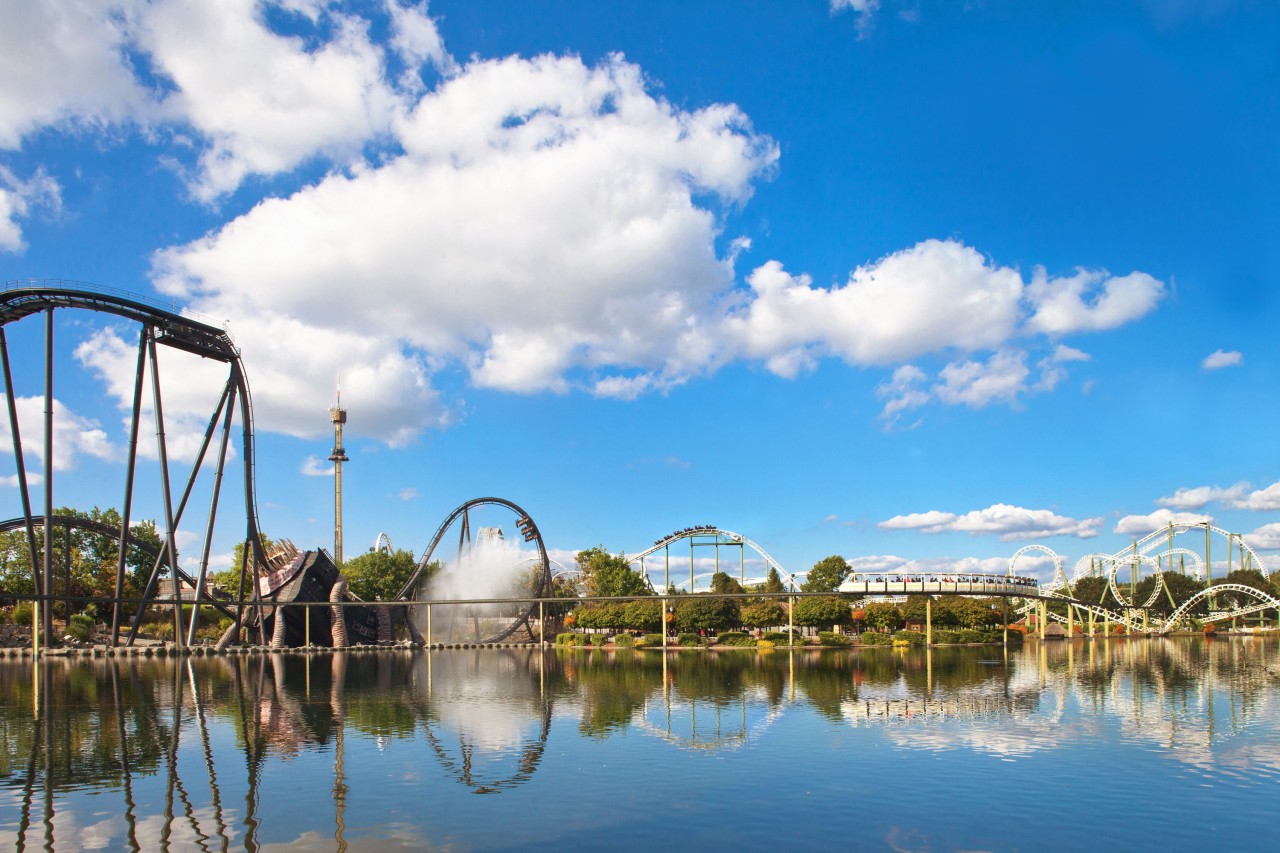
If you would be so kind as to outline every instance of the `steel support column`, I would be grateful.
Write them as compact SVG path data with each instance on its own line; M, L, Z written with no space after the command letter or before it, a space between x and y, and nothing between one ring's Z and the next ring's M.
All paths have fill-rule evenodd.
M126 477L125 492L121 515L121 526L119 538L119 550L115 588L115 600L112 607L111 647L118 645L124 581L127 559L132 500L136 468L137 442L141 410L142 393L148 341L151 331L149 326L143 325L140 333L129 438L129 446L126 464Z
M166 543L168 551L170 572L173 588L174 642L180 649L183 645L181 610L181 591L178 567L178 553L176 549L175 525L170 483L164 425L162 394L160 385L159 368L154 338L150 338L147 343L151 366L153 402L156 425L158 460L160 470L163 504L166 527Z
M53 308L45 310L45 379L44 444L44 528L43 557L41 567L43 590L38 588L40 607L40 619L36 620L33 614L33 624L40 620L45 636L46 646L52 642L52 547L53 501L53 431L54 427L53 406L53 341L54 333Z

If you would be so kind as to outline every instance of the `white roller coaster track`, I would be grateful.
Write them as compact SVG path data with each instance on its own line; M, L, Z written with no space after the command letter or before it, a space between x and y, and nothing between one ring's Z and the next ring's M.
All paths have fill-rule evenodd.
M692 529L667 536L646 550L628 558L629 563L634 563L665 549L682 540L700 536L715 536L726 541L720 543L732 546L743 545L749 547L765 560L766 568L766 575L769 568L775 568L784 582L789 586L798 586L798 578L806 572L793 574L789 572L760 546L749 538L735 532L714 527L699 529Z
M1117 559L1112 562L1112 567L1108 574L1108 585L1115 600L1125 607L1135 607L1132 601L1126 598L1121 592L1116 582L1119 568L1122 563L1143 565L1150 564L1153 568L1153 575L1157 580L1147 601L1140 605L1135 605L1140 609L1150 607L1158 599L1159 595L1164 589L1164 576L1160 571L1155 559L1141 554L1131 553L1122 559ZM1140 567L1137 574L1141 574Z
M1196 593L1175 610L1159 629L1159 633L1167 633L1191 607L1200 601L1221 593L1230 592L1243 593L1259 600L1259 604L1211 615L1200 621L1216 621L1272 608L1280 608L1280 600L1252 587L1231 583L1221 583Z
M1250 556L1253 564L1264 576L1270 576L1271 571L1261 557L1238 535L1204 522L1176 522L1155 530L1135 542L1138 553L1148 554L1157 548L1162 542L1191 531L1207 530L1227 538L1231 547L1237 546ZM1119 558L1123 556L1125 552L1132 553L1133 545L1129 548L1112 556Z

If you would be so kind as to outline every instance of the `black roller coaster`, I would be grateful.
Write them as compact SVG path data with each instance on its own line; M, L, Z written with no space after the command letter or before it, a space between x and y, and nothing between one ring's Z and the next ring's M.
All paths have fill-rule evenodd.
M184 628L180 604L183 580L194 588L197 602L211 605L235 620L236 633L260 604L258 587L248 563L265 564L255 504L254 453L251 397L240 354L227 331L206 321L150 303L140 297L70 281L11 281L0 288L0 358L22 515L3 524L3 530L24 529L40 617L37 624L47 638L52 630L52 604L56 599L57 574L53 556L56 528L82 528L94 534L115 536L119 554L114 596L110 597L112 646L119 642L127 554L139 544L128 535L136 488L142 488L135 477L145 398L149 398L155 424L159 480L151 488L159 491L164 529L161 547L152 557L153 565L128 638L132 642L144 604L155 599L161 573L170 570L176 644L188 643L195 634L199 608ZM55 377L54 318L57 311L94 312L129 321L137 326L137 351L124 482L119 485L122 501L120 529L113 530L81 520L54 516L55 476L54 381ZM226 377L181 492L175 492L165 431L164 388L156 348L163 346L226 365ZM43 513L32 510L31 479L27 474L6 330L21 320L43 318L43 384L42 473ZM205 586L218 511L219 496L232 442L232 425L238 411L246 542L237 591L229 602L211 596ZM178 529L199 529L199 524L188 519L187 508L215 439L212 482L204 481L212 499L204 522L199 569L190 575L179 567L177 544ZM171 386L191 381L180 373L168 378ZM149 373L149 395L144 387ZM43 534L38 545L37 529Z

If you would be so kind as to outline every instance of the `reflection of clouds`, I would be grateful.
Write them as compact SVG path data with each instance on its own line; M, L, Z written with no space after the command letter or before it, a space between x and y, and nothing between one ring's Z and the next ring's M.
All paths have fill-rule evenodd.
M496 660L486 654L481 666L474 665L474 658L451 655L432 659L430 706L432 715L438 722L437 733L443 735L445 728L469 746L488 752L501 752L520 747L535 736L542 723L542 704L536 694L536 685L521 680L511 659ZM417 668L424 684L426 677L426 661Z

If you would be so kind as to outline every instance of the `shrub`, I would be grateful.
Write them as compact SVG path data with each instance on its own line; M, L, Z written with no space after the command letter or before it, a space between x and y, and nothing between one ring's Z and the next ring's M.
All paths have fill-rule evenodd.
M850 645L850 641L846 636L832 632L818 632L819 645L827 647L844 647Z
M150 629L157 639L165 641L171 640L174 635L174 626L172 622L162 622L151 625Z
M605 646L610 641L610 636L603 634L595 634L593 635L586 635L585 642L593 647L598 648Z
M967 632L949 630L938 630L933 632L933 639L936 644L957 644L967 642L967 640L962 639L962 634Z
M680 647L701 647L703 644L702 638L697 634L689 633L682 633L678 635L676 642Z
M754 638L750 637L744 633L738 632L723 632L718 637L716 642L720 645L749 647L757 645Z
M861 645L870 646L888 646L893 644L893 635L875 632L864 632L858 636L858 640Z
M924 635L918 631L902 630L893 635L895 644L899 641L907 645L914 646L924 645L925 639Z
M989 642L985 632L971 629L967 629L959 632L959 637L958 642L968 644L977 644Z
M796 631L789 635L787 632L768 632L763 635L763 639L778 644L792 645L792 637L797 641L797 644L802 641L800 633Z
M30 626L32 622L32 618L33 608L31 602L19 602L13 609L12 614L13 623L17 624Z
M628 634L619 634L614 637L614 646L621 648L627 648L635 646L635 638Z
M1215 636L1217 632L1216 626L1212 623L1205 623L1203 627L1203 632L1204 636L1209 637Z
M94 628L94 621L92 616L84 613L72 615L69 621L67 627L68 634L78 641L83 642L87 641L93 636Z
M556 646L574 645L578 636L578 635L572 632L564 632L556 635L555 642Z
M762 639L756 642L756 649L759 651L772 651L775 647L775 643L768 640Z
M663 642L663 638L662 634L656 633L646 633L640 640L638 644L649 645L656 645L661 646Z

